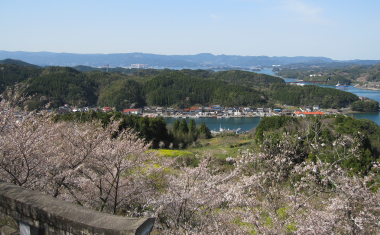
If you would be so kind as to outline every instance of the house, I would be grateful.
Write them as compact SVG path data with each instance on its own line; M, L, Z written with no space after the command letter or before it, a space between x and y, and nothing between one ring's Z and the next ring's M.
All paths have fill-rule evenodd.
M241 134L246 132L242 129L240 128L239 128L235 130L236 135L237 134Z
M306 108L306 111L311 112L313 110L311 106L306 106L305 110Z
M156 109L156 113L159 114L161 114L165 112L165 110L161 107L157 107Z
M326 113L319 111L311 112L307 112L295 111L295 114L298 116L313 115L323 115Z
M295 116L300 117L305 117L306 116L303 112L299 111L295 111L294 114Z
M234 112L234 116L240 116L243 114L239 111L241 110L237 110Z
M113 110L109 107L103 107L103 112L110 112Z
M209 111L213 108L211 108L207 106L203 108L204 112L211 112Z
M273 112L272 111L272 109L270 108L264 108L264 112L269 113Z
M139 109L125 109L124 108L123 113L127 115L131 114L135 114L136 115L140 113L141 113L141 108L139 113Z
M320 110L320 106L318 105L313 105L313 111L319 111Z
M67 108L63 107L59 107L58 112L59 114L63 114L71 111Z
M149 108L150 109L145 109L145 107L143 113L147 115L151 115L156 113L156 110L153 110Z

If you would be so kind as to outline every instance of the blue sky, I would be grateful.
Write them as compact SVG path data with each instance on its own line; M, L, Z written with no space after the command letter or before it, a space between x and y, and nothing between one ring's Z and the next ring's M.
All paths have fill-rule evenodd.
M374 0L213 0L142 0L128 1L69 0L61 1L35 0L31 1L1 1L0 6L0 50L13 51L26 51L35 52L39 51L81 53L123 53L138 52L169 55L191 55L201 53L250 56L323 56L338 60L365 59L380 59L380 0Z

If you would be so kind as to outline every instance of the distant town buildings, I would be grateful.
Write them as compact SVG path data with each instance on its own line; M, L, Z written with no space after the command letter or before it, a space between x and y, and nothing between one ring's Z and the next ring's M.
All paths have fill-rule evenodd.
M299 107L299 110L291 110L279 108L251 107L225 107L218 105L214 105L210 106L195 106L183 108L164 107L146 106L139 108L128 108L121 111L126 115L137 115L149 117L157 117L159 116L164 117L185 118L189 117L193 118L212 117L220 118L241 117L256 117L275 116L284 115L293 116L320 115L337 113L333 110L330 110L323 112L320 105L306 106ZM69 112L84 112L91 111L100 112L98 111L107 112L117 111L115 108L106 106L101 108L79 107L72 107L66 104L66 105L60 107L55 112L62 114ZM363 97L359 98L363 100L367 98Z
M142 68L146 69L146 64L131 64L131 68Z

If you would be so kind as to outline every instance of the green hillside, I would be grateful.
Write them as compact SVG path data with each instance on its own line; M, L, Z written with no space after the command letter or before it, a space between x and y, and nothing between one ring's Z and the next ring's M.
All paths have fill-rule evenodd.
M26 62L19 60L11 59L7 58L9 59L0 60L0 64L12 64L24 66L27 66L39 68L41 67L33 64L30 64Z
M324 67L302 68L282 68L279 72L278 70L278 75L287 78L294 78L306 81L327 81L327 84L332 85L339 83L348 85L352 83L369 82L380 82L380 64L375 65L352 65L347 67L341 68Z
M315 86L307 86L303 87L286 85L281 78L251 72L234 70L215 72L211 70L173 70L167 69L161 70L147 69L134 71L131 75L120 72L105 72L97 70L82 72L70 67L54 67L40 68L10 64L2 64L1 69L1 92L5 91L6 87L11 88L18 84L23 95L34 97L28 101L28 110L42 108L48 101L53 109L66 104L77 106L107 106L114 107L118 110L131 107L141 107L145 105L160 106L169 106L182 108L197 105L204 106L218 104L224 106L231 106L272 107L276 103L280 103L297 106L318 104L325 108L338 108L345 107L358 100L357 96L350 93L333 89L327 89Z

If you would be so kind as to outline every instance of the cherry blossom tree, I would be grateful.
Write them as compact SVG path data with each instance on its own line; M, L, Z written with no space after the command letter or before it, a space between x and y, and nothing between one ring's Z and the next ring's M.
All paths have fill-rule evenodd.
M377 234L380 230L380 216L379 163L364 161L362 134L350 135L326 131L327 126L320 120L301 120L299 133L265 134L258 148L239 151L239 155L226 157L226 163L235 166L228 172L218 170L214 157L207 154L196 156L200 162L196 167L179 164L177 159L170 159L156 156L144 139L139 139L138 134L130 130L119 130L119 122L112 121L105 127L99 122L55 122L49 113L23 113L15 106L17 99L8 96L12 99L0 102L0 175L1 179L97 210L115 214L122 212L129 215L140 216L148 212L155 213L162 233L171 234ZM364 165L358 171L350 168L359 164ZM324 138L323 133L330 136Z
M107 208L107 211L116 214L119 208L125 207L141 196L145 185L141 183L140 178L142 177L140 173L145 164L144 163L152 158L152 152L147 152L149 145L146 145L144 139L138 139L137 134L130 130L124 130L115 138L106 138L102 143L97 146L94 152L94 156L83 164L79 171L82 178L82 182L80 182L80 188L88 188L82 192L82 197L86 199L91 198L89 202L91 206L101 211Z
M43 167L44 161L49 155L49 150L45 147L48 143L48 139L53 138L56 134L52 121L41 116L33 112L25 115L24 116L20 110L14 108L10 103L3 100L0 104L1 119L0 130L0 152L1 156L0 163L0 172L1 178L21 186L29 187L33 188L38 181L37 179L40 178L40 169Z
M51 114L43 113L34 113L24 114L17 112L15 107L3 100L1 104L1 122L0 149L1 156L0 163L0 172L1 178L19 185L41 191L49 195L103 211L114 213L127 206L141 197L144 186L141 182L140 172L146 161L154 158L153 152L147 152L150 144L145 144L145 140L138 138L137 134L130 130L119 131L119 122L112 121L105 127L99 122L78 123L74 122L54 122Z

